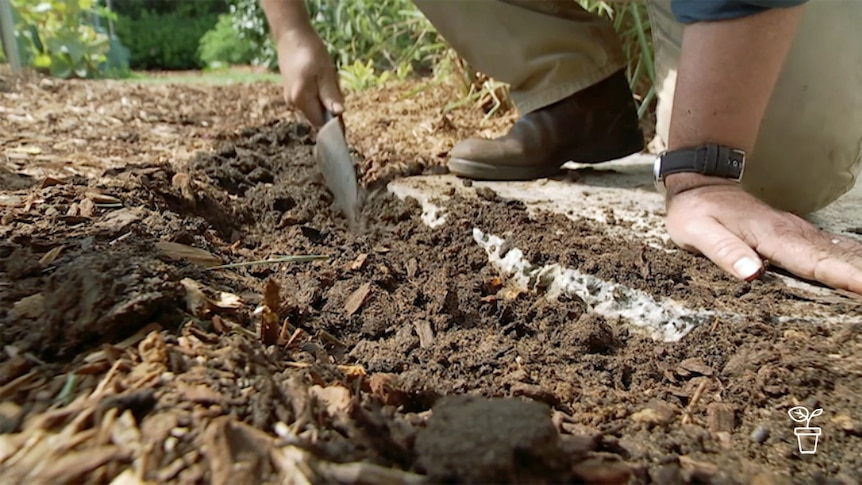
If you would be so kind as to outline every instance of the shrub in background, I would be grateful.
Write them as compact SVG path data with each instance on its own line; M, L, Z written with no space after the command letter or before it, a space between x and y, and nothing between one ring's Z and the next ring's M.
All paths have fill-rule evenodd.
M94 0L13 0L12 4L16 13L16 35L24 53L23 61L40 71L61 78L77 77L86 78L98 76L105 65L110 47L110 41L107 35L94 27L93 19L110 14L95 4Z
M244 65L251 64L254 58L251 44L240 36L234 28L231 16L224 14L219 17L218 22L215 27L204 34L200 40L198 55L201 62L210 68L216 69L234 65Z
M269 27L263 10L260 4L260 0L229 0L230 5L229 10L233 28L241 40L247 44L251 51L251 60L252 64L266 67L270 69L277 69L277 55L269 33Z
M116 1L111 3L119 14L116 24L116 32L121 41L131 50L131 68L154 70L174 70L197 69L204 66L198 55L200 41L204 34L216 25L219 15L228 9L224 0L195 0L191 1L161 0L132 0L127 2Z
M183 3L189 4L194 3L207 3L206 8L209 9L214 0L112 0L111 7L114 11L120 15L138 19L145 10L157 14L164 14L173 12L181 8L188 9L189 7L197 8L191 5L182 6Z

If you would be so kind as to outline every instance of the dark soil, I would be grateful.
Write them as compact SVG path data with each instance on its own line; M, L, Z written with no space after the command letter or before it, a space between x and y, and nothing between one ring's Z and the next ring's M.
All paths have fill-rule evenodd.
M854 483L862 466L862 332L857 325L814 325L776 320L783 307L801 298L773 277L749 284L734 282L704 259L680 252L669 254L636 241L609 237L600 225L545 213L531 218L523 205L485 192L478 198L455 196L447 203L448 223L434 230L421 223L421 205L377 190L365 205L363 230L353 234L333 208L312 156L313 136L305 125L284 121L271 122L223 134L212 150L201 151L186 166L153 161L116 166L98 178L77 177L14 192L21 204L2 207L0 338L8 346L0 364L0 398L16 405L0 431L11 437L30 431L24 418L74 405L63 389L70 371L81 376L76 387L83 396L106 378L111 395L98 399L98 415L74 426L82 432L130 409L138 425L141 448L116 447L117 456L90 468L92 481L109 481L143 455L142 475L148 480L198 482L273 479L277 467L265 453L252 459L218 436L244 436L251 444L275 437L323 461L364 462L426 474L433 481L459 482L720 483ZM678 343L657 342L623 322L598 316L576 298L547 299L541 287L518 291L505 281L472 236L474 226L505 238L537 264L556 263L692 307L741 313L748 318L700 326ZM158 249L159 240L203 249L225 264L255 261L279 255L325 255L321 261L212 270ZM800 455L787 410L797 404L825 410L816 423L824 432L817 455ZM220 290L241 296L242 308L200 310L183 279L205 284L212 299ZM809 308L859 314L853 300L810 298ZM7 464L0 452L0 476L21 480L29 470ZM120 342L156 322L162 328L126 345ZM88 209L96 191L122 200ZM53 414L46 427L70 424L71 416ZM275 313L275 336L265 330L267 310ZM225 471L224 459L256 465ZM263 298L267 285L276 289L275 300Z
M566 453L562 448L559 434L548 417L549 408L539 403L514 399L485 399L469 396L444 397L433 409L433 418L427 427L419 432L416 439L417 467L426 473L432 482L466 481L472 483L487 483L501 481L523 483L561 480L569 474Z

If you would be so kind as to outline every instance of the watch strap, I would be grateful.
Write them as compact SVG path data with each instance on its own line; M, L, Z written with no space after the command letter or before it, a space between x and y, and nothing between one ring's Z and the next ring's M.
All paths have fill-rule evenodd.
M740 180L742 176L744 168L745 155L743 151L716 144L708 144L702 146L669 151L664 154L661 160L660 175L662 179L669 175L679 173L699 173L705 175Z

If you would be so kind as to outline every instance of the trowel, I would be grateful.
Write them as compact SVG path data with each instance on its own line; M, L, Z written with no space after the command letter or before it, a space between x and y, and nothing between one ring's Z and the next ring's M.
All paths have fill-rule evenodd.
M325 123L318 132L314 153L328 188L333 195L336 206L347 218L352 229L357 223L362 203L361 190L358 183L356 172L346 141L344 126L341 116L333 116L328 110L324 110Z

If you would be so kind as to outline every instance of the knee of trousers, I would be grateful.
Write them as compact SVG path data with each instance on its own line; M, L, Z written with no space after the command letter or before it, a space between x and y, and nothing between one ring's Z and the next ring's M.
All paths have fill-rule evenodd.
M763 119L754 150L750 153L743 184L746 190L777 208L805 215L825 207L853 188L862 168L862 72L862 50L855 47L862 44L862 3L855 0L836 0L831 2L811 2L807 5L802 22ZM669 8L669 0L653 0L650 10L656 49L656 67L658 96L657 131L663 143L667 144L683 26L674 20ZM746 75L728 71L728 75Z
M626 65L626 60L616 33L611 23L585 11L572 0L413 0L416 5L454 49L476 69L510 85L512 98L521 113L527 113L559 101L608 77Z

